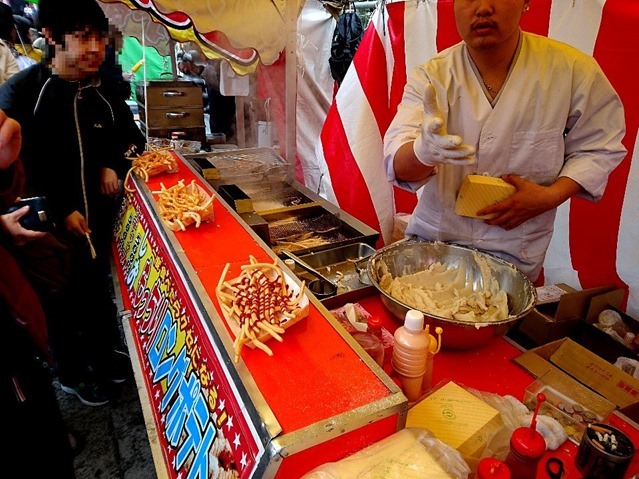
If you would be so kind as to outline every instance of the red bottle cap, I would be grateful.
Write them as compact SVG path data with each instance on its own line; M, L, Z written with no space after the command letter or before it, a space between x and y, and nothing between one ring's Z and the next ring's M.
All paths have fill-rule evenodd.
M546 445L543 436L538 432L528 427L522 427L515 430L512 435L510 441L511 450L516 454L526 459L539 459L546 452Z
M507 465L503 462L495 458L486 457L479 461L477 472L477 479L511 479L511 472Z
M382 322L380 317L376 316L372 316L367 319L367 327L371 329L378 329L382 328Z

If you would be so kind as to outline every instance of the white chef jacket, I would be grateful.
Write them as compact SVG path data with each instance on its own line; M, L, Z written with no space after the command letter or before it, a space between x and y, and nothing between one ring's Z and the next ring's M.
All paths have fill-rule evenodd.
M512 262L533 280L538 277L551 238L556 210L548 211L509 231L497 226L490 226L482 220L458 216L454 211L456 196L467 174L484 174L497 177L507 174L515 174L541 185L550 185L560 176L569 177L581 185L587 198L597 202L602 196L610 173L624 158L626 151L621 141L625 133L624 111L621 101L595 60L576 49L560 42L530 33L522 33L519 53L493 107L463 42L443 51L426 63L417 67L409 76L398 112L387 131L384 141L385 166L388 180L410 192L424 187L406 231L406 235L416 235L425 239L452 242L485 250ZM438 104L447 123L447 133L460 135L464 143L476 146L477 164L468 166L438 165L430 177L420 182L403 182L396 179L393 164L394 155L402 145L415 139L421 131L425 86L429 81L436 89Z

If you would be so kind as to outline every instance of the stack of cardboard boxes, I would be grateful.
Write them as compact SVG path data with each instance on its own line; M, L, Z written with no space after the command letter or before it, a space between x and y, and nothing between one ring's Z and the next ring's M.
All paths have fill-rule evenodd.
M639 421L639 379L614 365L620 356L635 361L639 359L636 350L621 343L594 326L602 310L611 309L617 311L630 331L639 334L639 322L619 310L626 291L609 286L578 291L562 284L538 289L540 303L520 324L519 331L538 346L525 352L513 360L536 377L557 378L562 381L575 380L614 404L621 414L634 421Z

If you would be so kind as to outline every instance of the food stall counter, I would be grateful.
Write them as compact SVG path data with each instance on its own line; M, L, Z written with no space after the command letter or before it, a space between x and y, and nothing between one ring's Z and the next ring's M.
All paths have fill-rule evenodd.
M228 263L228 278L237 276L250 257L261 263L280 261L223 200L213 198L215 220L174 232L162 221L154 193L182 181L195 184L212 195L208 186L178 154L178 173L165 173L149 178L148 184L136 177L129 179L125 198L116 223L114 242L114 275L125 329L148 422L159 477L298 477L315 466L346 456L405 427L406 398L379 366L375 364L314 297L309 298L308 315L284 332L281 343L272 339L267 344L274 355L244 345L236 363L233 329L215 294Z

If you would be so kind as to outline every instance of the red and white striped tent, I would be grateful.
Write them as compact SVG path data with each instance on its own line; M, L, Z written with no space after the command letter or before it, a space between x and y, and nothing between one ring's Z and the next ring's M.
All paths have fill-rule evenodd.
M566 42L595 57L620 95L625 107L627 132L624 142L629 154L611 176L603 199L597 203L575 198L561 206L557 216L554 235L544 265L545 284L564 282L579 289L611 284L628 290L626 310L636 316L639 310L639 165L634 160L636 135L639 124L639 93L637 87L639 48L639 3L620 0L532 0L530 10L522 20L522 29ZM378 7L361 43L352 66L335 97L322 130L317 150L321 181L320 190L342 208L383 233L384 240L389 241L395 212L410 212L416 203L416 197L394 189L386 183L382 162L382 139L399 103L408 72L437 52L460 41L453 18L453 0L409 0Z

